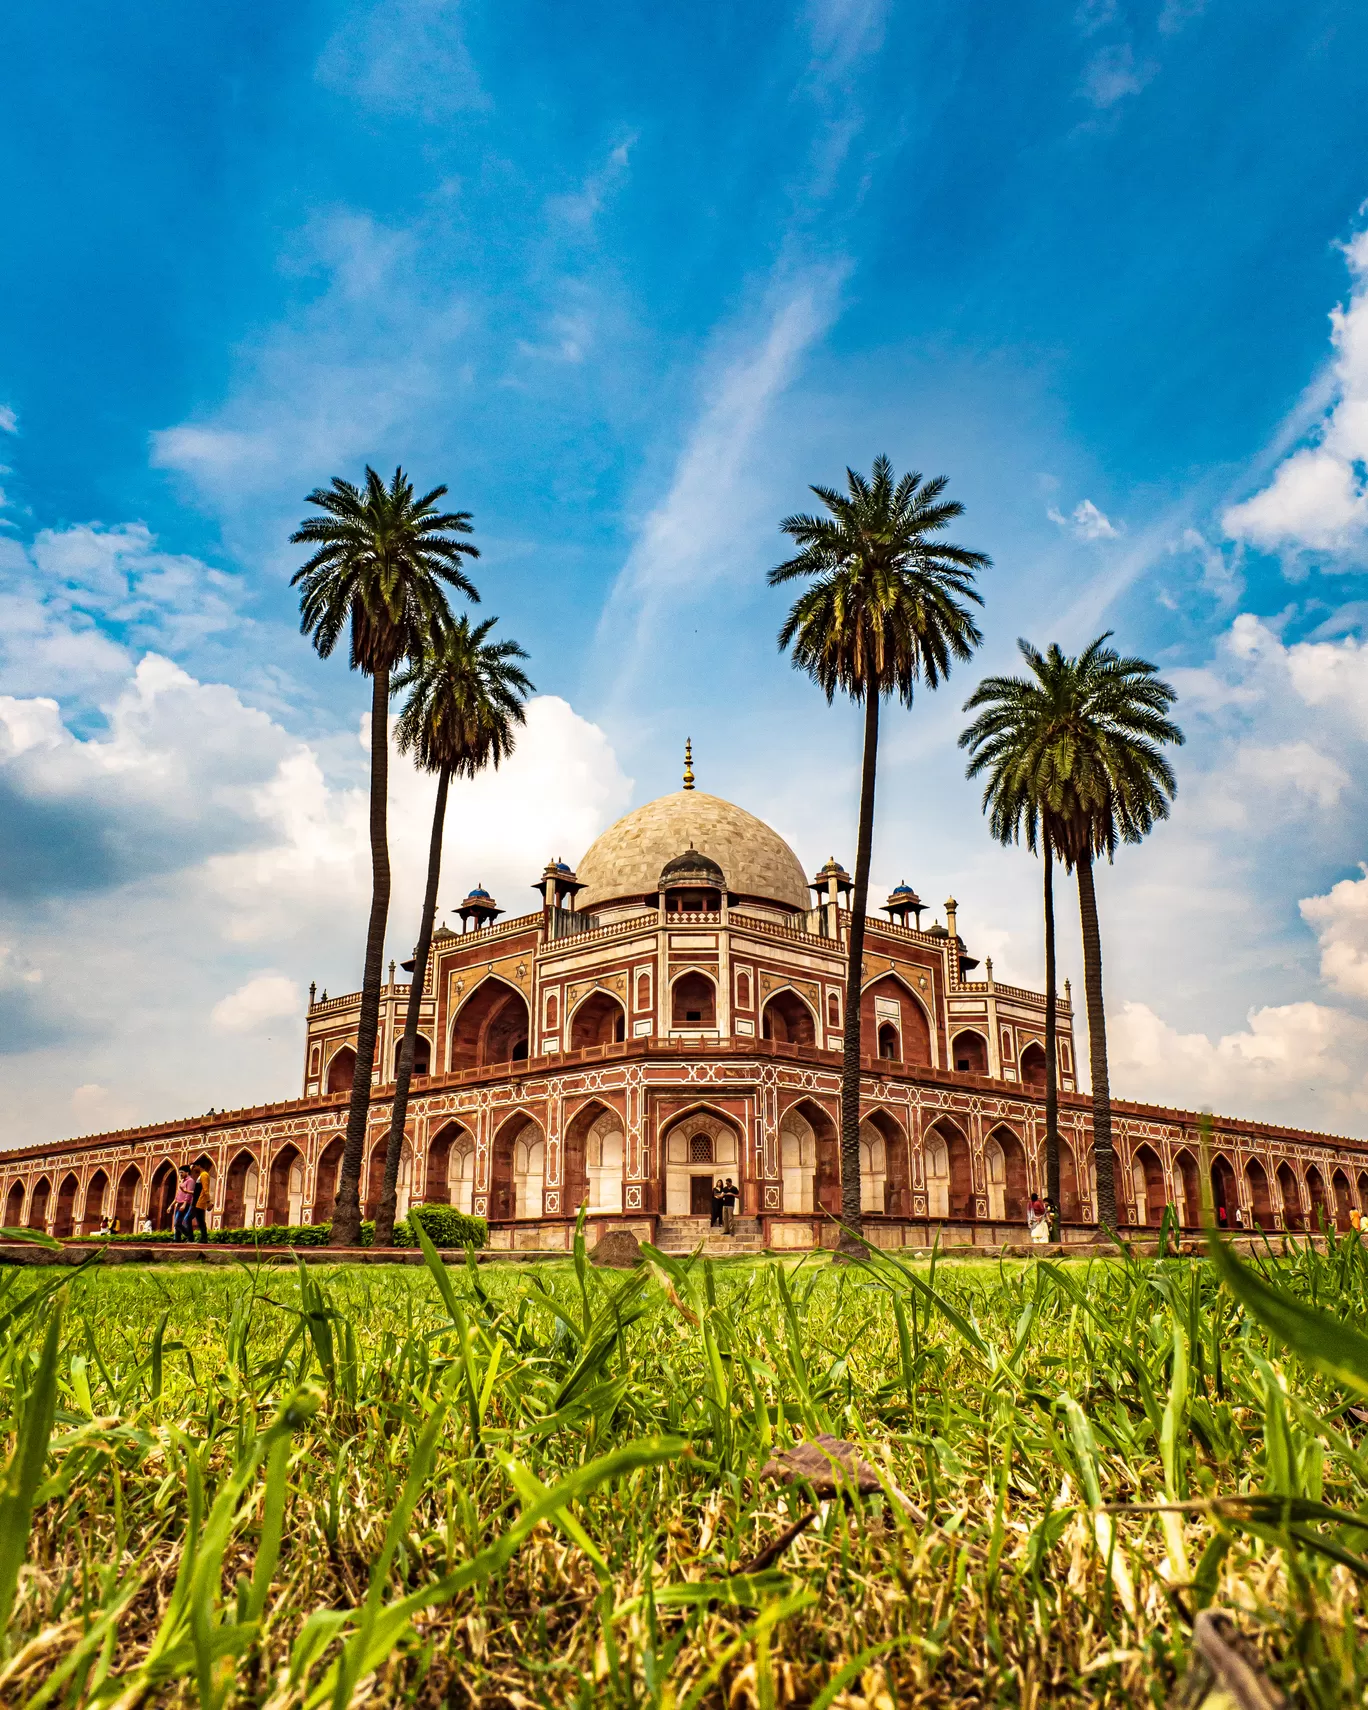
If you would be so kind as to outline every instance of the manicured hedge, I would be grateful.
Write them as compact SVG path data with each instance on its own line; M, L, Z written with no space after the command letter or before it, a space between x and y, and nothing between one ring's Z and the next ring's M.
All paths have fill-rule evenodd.
M410 1223L418 1217L433 1245L440 1248L471 1246L479 1248L487 1245L487 1227L485 1219L466 1215L443 1203L413 1207L407 1218L395 1224L394 1247L413 1247L418 1245ZM258 1228L216 1229L209 1231L209 1243L217 1245L327 1247L331 1236L331 1222L309 1225L269 1225ZM169 1229L143 1234L120 1234L107 1238L118 1244L143 1245L173 1244L173 1234ZM375 1224L368 1219L361 1224L362 1247L369 1247L373 1241Z

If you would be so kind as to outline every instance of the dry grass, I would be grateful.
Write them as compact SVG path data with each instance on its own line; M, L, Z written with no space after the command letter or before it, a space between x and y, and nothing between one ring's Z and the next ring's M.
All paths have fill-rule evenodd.
M756 1706L1164 1704L1186 1664L1194 1615L1208 1605L1236 1610L1274 1678L1306 1705L1361 1704L1368 1678L1365 1614L1368 1472L1350 1391L1288 1354L1203 1263L908 1267L877 1259L871 1269L836 1270L826 1263L673 1267L600 1275L581 1263L500 1270L118 1271L8 1272L0 1312L10 1469L0 1511L0 1604L6 1592L5 1515L33 1517L13 1551L14 1608L0 1665L0 1702L17 1705L265 1705ZM854 1442L888 1481L885 1493L829 1503L771 1569L747 1577L744 1565L811 1504L809 1490L760 1478L774 1451L825 1431ZM1368 1330L1368 1265L1358 1244L1268 1263L1285 1296ZM1194 1503L1184 1514L1107 1513L1109 1504Z

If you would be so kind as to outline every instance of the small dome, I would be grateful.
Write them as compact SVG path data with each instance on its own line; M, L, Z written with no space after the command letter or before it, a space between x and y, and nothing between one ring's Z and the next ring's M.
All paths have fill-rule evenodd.
M481 899L490 899L490 894L488 891L477 885L470 892L466 900Z
M936 938L948 938L949 934L947 928L938 921L932 924L927 930L926 935Z
M664 889L686 885L700 885L726 890L726 879L720 866L704 854L690 847L685 853L676 856L665 865L660 874L659 888Z
M705 847L726 876L727 887L732 894L778 903L796 911L808 909L807 884L802 866L785 840L762 820L731 803L701 791L681 790L639 807L603 832L577 865L583 891L578 906L586 911L619 899L649 897L658 890L662 868L683 849Z

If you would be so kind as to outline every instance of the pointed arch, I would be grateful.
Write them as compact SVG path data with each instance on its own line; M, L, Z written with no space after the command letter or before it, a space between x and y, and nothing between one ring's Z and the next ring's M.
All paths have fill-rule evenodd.
M1022 1084L1031 1092L1044 1093L1046 1086L1047 1058L1043 1047L1039 1041L1033 1040L1022 1049L1019 1059L1019 1072Z
M147 1215L156 1231L166 1230L172 1226L174 1211L174 1202L179 1183L179 1171L171 1158L163 1158L156 1167L151 1178L148 1196Z
M415 1037L413 1066L411 1072L413 1078L424 1077L430 1074L432 1053L431 1042L424 1033L420 1032ZM392 1070L391 1079L397 1080L403 1044L402 1033L394 1047L392 1058Z
M30 1195L28 1226L33 1231L46 1231L48 1208L52 1191L52 1180L46 1175L42 1175L35 1184Z
M330 1058L328 1063L325 1090L329 1094L349 1094L352 1088L355 1073L356 1057L355 1049L350 1044L343 1044Z
M568 1049L576 1050L620 1042L626 1039L626 1011L622 1002L611 992L598 987L592 990L579 1001L569 1015L570 1030Z
M814 1046L817 1042L817 1018L811 1006L793 986L787 984L774 990L766 997L761 1014L761 1032L763 1038L804 1046Z
M928 1201L938 1207L929 1215L958 1220L974 1220L976 1213L972 1176L972 1159L968 1139L960 1128L949 1117L941 1117L930 1126L923 1142L928 1184Z
M1156 1226L1161 1222L1166 1201L1166 1196L1162 1163L1152 1147L1142 1142L1133 1149L1131 1161L1131 1170L1136 1222L1142 1226Z
M123 1172L119 1180L115 1205L115 1221L120 1232L134 1231L138 1197L142 1182L141 1172L135 1164L129 1164Z
M1309 1205L1309 1221L1311 1230L1315 1233L1322 1232L1323 1227L1333 1219L1328 1203L1324 1180L1317 1166L1313 1163L1307 1165L1305 1173L1306 1192Z
M911 1184L910 1147L906 1130L893 1114L880 1106L867 1112L861 1124L862 1136L866 1126L873 1128L882 1139L884 1169L883 1205L875 1209L883 1209L888 1216L911 1216Z
M69 1172L60 1183L53 1215L52 1234L58 1238L69 1238L74 1232L76 1199L79 1185L76 1174Z
M716 982L708 972L698 968L688 968L677 974L670 983L670 1009L672 1027L678 1029L715 1028L717 1024Z
M466 1126L455 1119L446 1123L428 1142L424 1198L427 1203L449 1204L469 1215L472 1209L475 1147L474 1136Z
M1251 1209L1252 1225L1262 1230L1268 1230L1276 1227L1268 1176L1261 1162L1256 1158L1251 1157L1244 1168Z
M225 1183L225 1197L222 1226L227 1229L242 1229L254 1224L259 1196L259 1172L254 1152L244 1148L235 1155L228 1167Z
M98 1233L105 1214L108 1185L108 1176L102 1168L97 1168L90 1177L86 1188L81 1233L87 1235Z
M565 1127L562 1206L572 1215L586 1202L591 1213L619 1213L623 1210L626 1136L624 1122L619 1112L603 1100L590 1099L577 1108Z
M711 1182L729 1176L740 1185L744 1142L742 1131L735 1118L702 1100L685 1110L673 1113L661 1127L659 1143L660 1165L663 1176L665 1211L672 1215L710 1215Z
M5 1208L5 1226L9 1228L21 1228L25 1198L25 1188L22 1181L16 1180L11 1185L6 1197Z
M1080 1195L1077 1163L1072 1144L1061 1134L1059 1142L1060 1182L1060 1204L1059 1208L1061 1220L1067 1222L1077 1222L1082 1220L1082 1204Z
M544 1133L540 1125L523 1112L516 1112L505 1121L494 1136L490 1157L489 1219L494 1222L542 1217L546 1158Z
M1187 1229L1199 1229L1202 1220L1200 1182L1197 1162L1190 1150L1184 1146L1174 1156L1173 1167L1180 1195L1180 1209L1182 1226Z
M1025 1223L1028 1200L1027 1163L1025 1149L1018 1134L1006 1123L995 1126L985 1141L985 1160L990 1220Z
M1337 1230L1344 1231L1350 1228L1350 1213L1353 1208L1352 1192L1347 1174L1342 1168L1336 1167L1331 1179L1334 1219Z
M288 1142L277 1150L271 1159L267 1175L264 1222L269 1225L296 1225L302 1221L304 1162L302 1154L294 1144Z
M526 998L519 988L499 974L488 973L473 987L451 1019L448 1034L448 1067L453 1071L526 1060L529 1052L530 1014Z
M983 1033L976 1028L965 1028L956 1033L951 1046L951 1062L955 1071L985 1075L989 1074L988 1042Z
M936 1035L929 1009L910 983L894 970L871 976L861 991L861 1036L863 1053L879 1050L879 1028L892 1025L898 1031L899 1061L915 1066L937 1066Z
M336 1135L322 1147L316 1164L312 1216L314 1223L331 1222L341 1164L345 1146L344 1135ZM225 1226L231 1226L225 1209L224 1220Z

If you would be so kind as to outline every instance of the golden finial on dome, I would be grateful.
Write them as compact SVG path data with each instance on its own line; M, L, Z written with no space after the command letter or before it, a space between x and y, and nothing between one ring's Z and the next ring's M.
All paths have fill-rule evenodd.
M692 791L695 787L695 780L692 765L692 755L691 738L686 738L685 757L685 764L683 778L683 789Z

